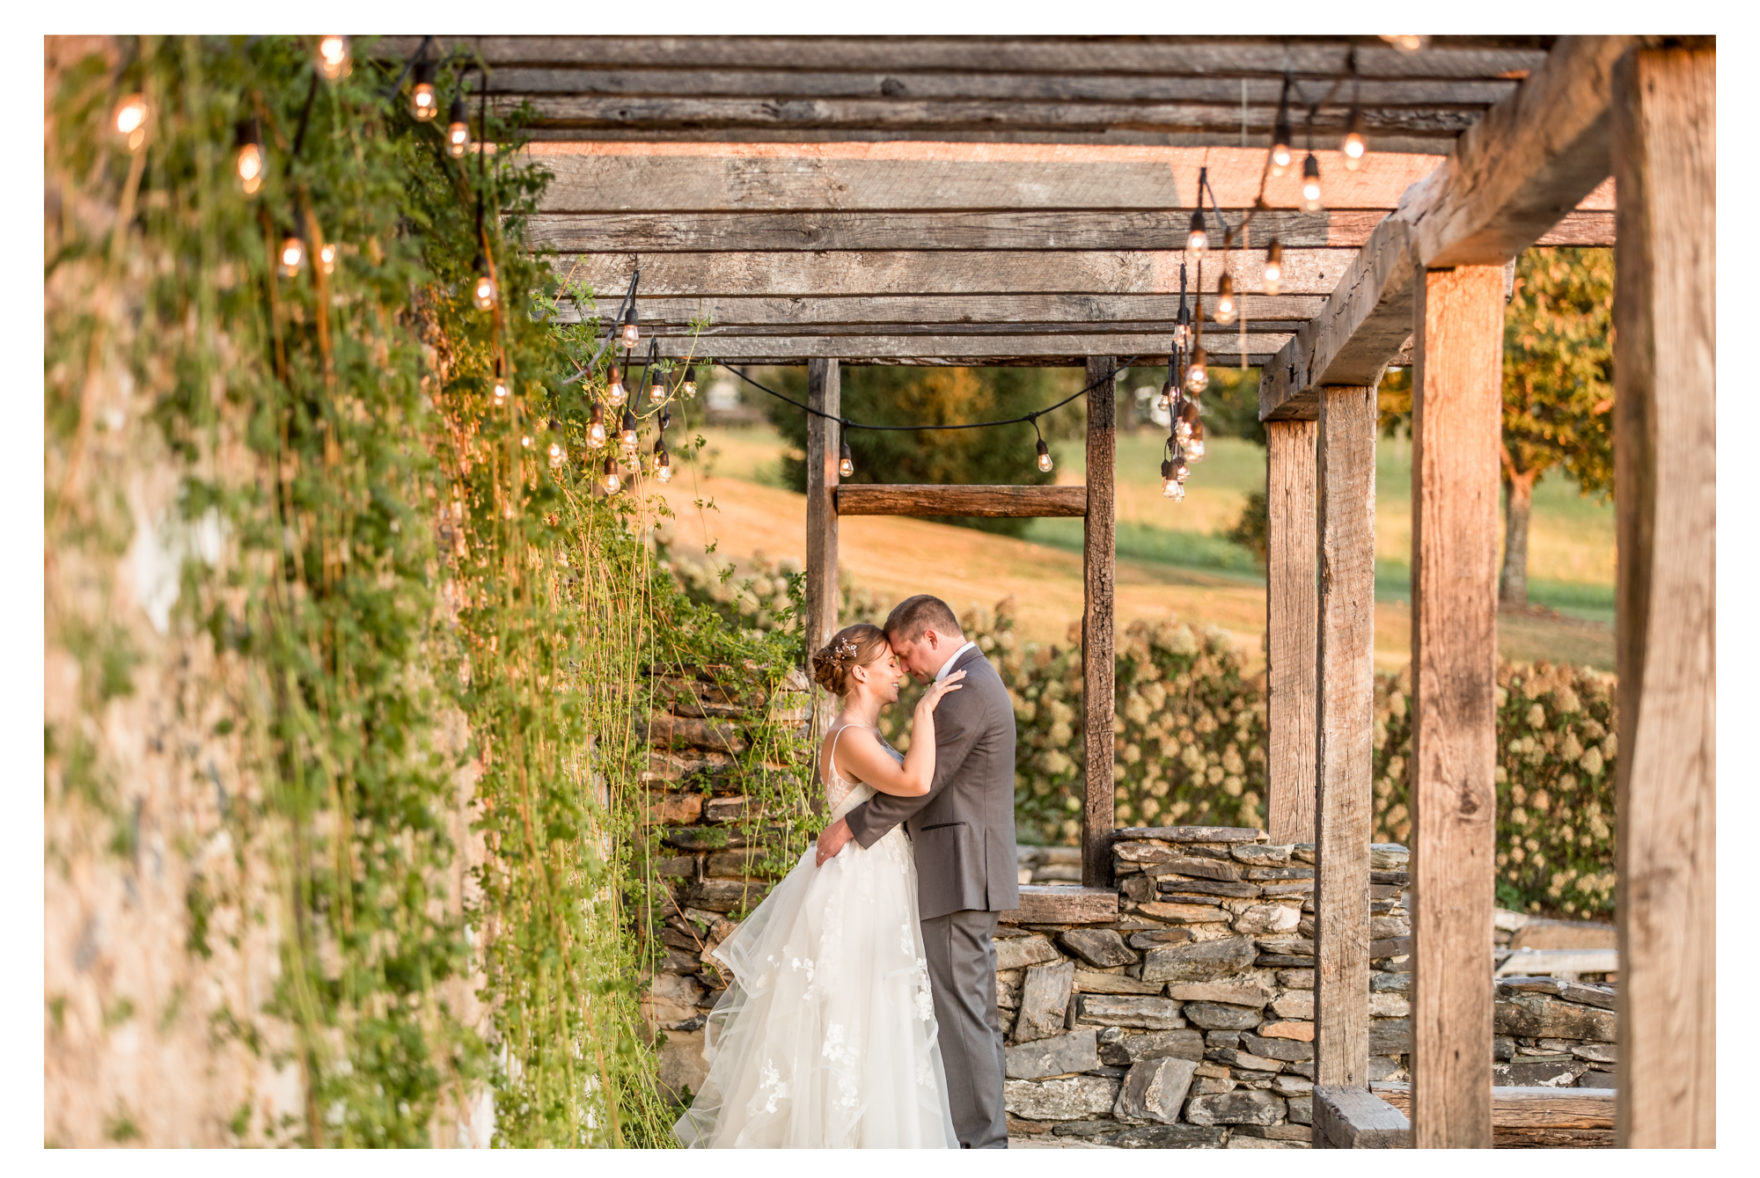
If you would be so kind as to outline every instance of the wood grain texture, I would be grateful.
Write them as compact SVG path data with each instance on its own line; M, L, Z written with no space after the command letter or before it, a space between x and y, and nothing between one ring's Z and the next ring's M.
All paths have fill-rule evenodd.
M957 336L891 335L668 336L655 335L660 358L709 358L722 363L805 364L814 359L838 358L849 364L1011 365L1066 366L1083 364L1086 358L1098 354L1122 354L1147 363L1163 363L1170 345L1169 334L1074 334L1046 333L1023 335L961 335ZM1277 342L1288 336L1255 333L1247 336L1249 364L1271 356ZM1217 348L1205 347L1213 361L1230 364L1239 357L1237 336L1218 336Z
M1484 1148L1491 1145L1491 1080L1493 904L1496 793L1495 681L1500 428L1502 407L1503 269L1501 264L1429 272L1418 288L1415 315L1412 577L1413 696L1411 788L1413 820L1414 932L1413 1026L1414 1130L1418 1147Z
M1561 1088L1500 1086L1491 1088L1493 1148L1606 1148L1614 1146L1616 1094L1613 1089ZM1370 1091L1409 1117L1411 1097L1408 1083L1389 1082L1372 1084Z
M1267 563L1268 739L1268 833L1273 843L1313 842L1315 837L1316 805L1317 627L1317 425L1313 422L1281 421L1266 423L1268 478Z
M999 913L999 922L1007 924L1108 924L1119 920L1118 892L1110 887L1073 887L1065 885L1019 885L1019 908Z
M1261 391L1261 418L1271 419L1297 389L1335 383L1375 383L1410 329L1413 284L1424 268L1471 264L1502 265L1547 232L1600 185L1611 170L1609 119L1610 80L1614 64L1639 37L1561 37L1544 66L1461 136L1451 157L1402 196L1396 211L1377 227L1321 313L1272 365ZM1292 364L1298 368L1293 380L1284 375Z
M1370 952L1370 846L1372 834L1374 535L1376 398L1371 388L1328 387L1321 390L1317 423L1318 543L1319 558L1316 721L1316 755L1315 1082L1340 1087L1365 1087L1368 1082L1368 995Z
M1615 108L1617 178L1621 195L1616 263L1616 478L1619 491L1617 588L1619 951L1619 1143L1631 1147L1709 1147L1716 1144L1715 894L1716 522L1716 169L1715 52L1639 52L1619 70Z
M824 646L839 627L838 510L836 496L839 481L840 427L837 421L809 413L806 458L807 468L805 626L806 653L809 667L812 653ZM808 367L808 405L835 418L840 412L840 364L836 358L813 361ZM826 733L838 705L828 692L817 692L815 732Z
M1111 843L1115 823L1114 732L1116 669L1114 651L1116 423L1115 379L1108 376L1117 362L1109 357L1088 360L1084 383L1105 381L1086 395L1086 511L1084 519L1083 710L1085 786L1082 841L1084 887L1107 887L1112 884Z
M1086 486L1060 485L977 485L847 484L837 487L835 497L838 516L870 515L928 517L1030 518L1049 517L1079 517L1085 514L1088 494Z
M1365 1087L1317 1085L1313 1091L1312 1145L1319 1148L1360 1149L1367 1148L1405 1148L1410 1146L1411 1136L1410 1125L1405 1113Z

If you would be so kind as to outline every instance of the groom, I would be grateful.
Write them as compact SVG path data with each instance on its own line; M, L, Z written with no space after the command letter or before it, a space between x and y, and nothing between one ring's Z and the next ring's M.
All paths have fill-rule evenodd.
M865 849L903 821L913 843L918 876L920 916L954 1127L963 1148L1006 1148L1003 1038L996 1002L994 933L999 913L1019 906L1013 807L1016 734L1012 702L996 671L962 632L951 608L936 596L916 595L896 606L883 627L899 663L919 682L939 681L958 669L967 672L960 689L943 698L935 711L936 767L928 794L914 798L879 794L829 826L818 839L817 863L823 865L853 838Z

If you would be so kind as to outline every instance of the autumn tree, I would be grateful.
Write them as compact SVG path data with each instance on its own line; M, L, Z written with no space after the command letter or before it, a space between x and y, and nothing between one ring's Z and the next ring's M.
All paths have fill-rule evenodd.
M1562 247L1529 249L1518 258L1512 296L1505 313L1501 463L1505 500L1505 545L1499 588L1499 606L1520 608L1527 604L1527 558L1533 487L1549 472L1558 468L1573 479L1584 494L1611 495L1613 470L1612 437L1613 376L1611 319L1614 275L1611 249ZM1390 372L1379 393L1383 426L1409 430L1411 410L1410 373Z

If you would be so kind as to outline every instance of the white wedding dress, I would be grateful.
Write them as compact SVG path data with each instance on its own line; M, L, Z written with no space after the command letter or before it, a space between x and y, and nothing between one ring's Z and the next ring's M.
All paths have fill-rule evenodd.
M812 847L713 955L732 979L707 1020L704 1055L710 1070L691 1107L673 1128L686 1147L827 1148L956 1148L918 917L916 869L904 829L896 827L866 850L854 842L820 868ZM873 787L841 779L829 757L828 823L874 795Z

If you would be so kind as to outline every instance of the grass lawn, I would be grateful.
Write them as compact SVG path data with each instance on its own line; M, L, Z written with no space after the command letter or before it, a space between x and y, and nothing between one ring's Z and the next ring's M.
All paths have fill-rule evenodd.
M1215 439L1205 460L1194 467L1185 501L1171 504L1160 493L1161 438L1133 431L1118 438L1118 620L1167 613L1227 629L1254 662L1262 658L1264 578L1248 552L1222 538L1263 476L1263 451L1241 439ZM1081 613L1080 519L1035 519L1021 540L957 528L957 559L932 565L915 553L944 547L948 526L919 520L857 517L842 521L841 558L858 580L882 593L937 592L961 606L1015 596L1024 635L1043 641L1061 640ZM1506 658L1563 660L1612 669L1614 526L1612 506L1579 495L1569 480L1554 478L1536 487L1529 556L1530 600L1565 616L1504 615L1499 622L1499 647ZM680 541L717 542L721 559L804 554L804 497L780 486L781 439L767 427L709 427L701 463L690 463L666 493L681 517ZM1410 442L1383 438L1377 451L1377 663L1396 667L1409 659ZM1084 454L1080 443L1063 443L1056 450L1060 483L1082 482ZM700 491L714 498L718 510L702 514L690 503Z

